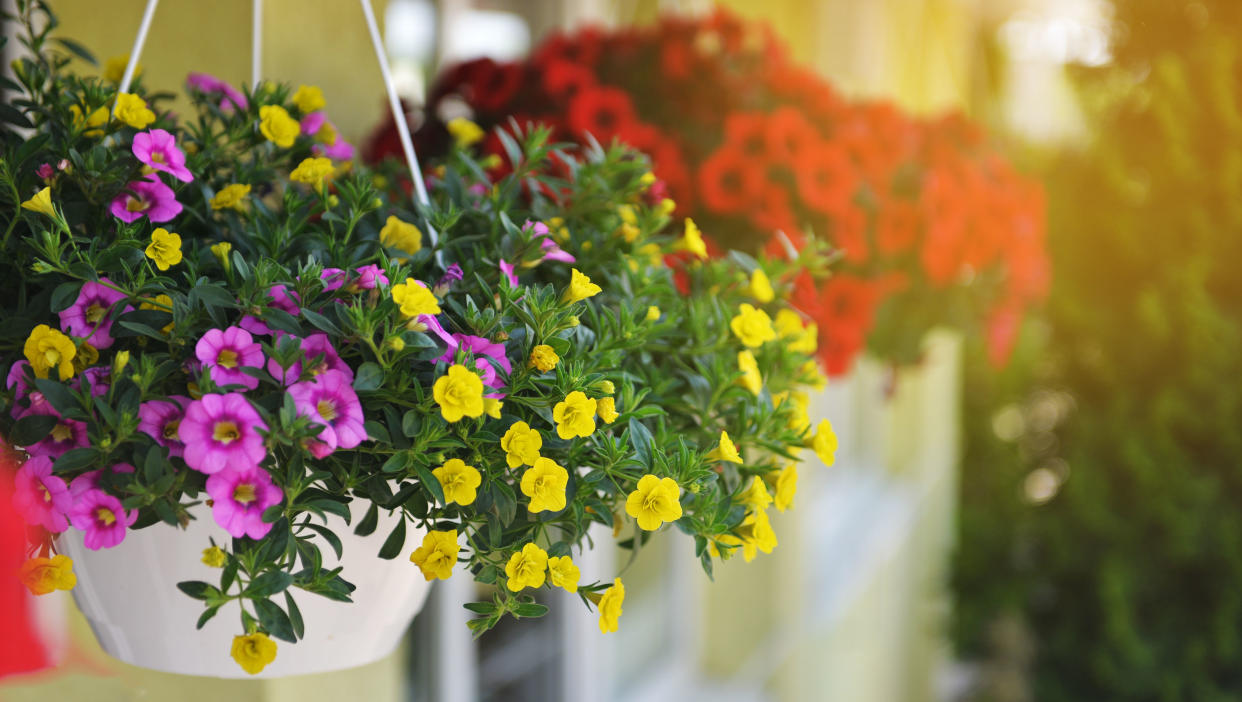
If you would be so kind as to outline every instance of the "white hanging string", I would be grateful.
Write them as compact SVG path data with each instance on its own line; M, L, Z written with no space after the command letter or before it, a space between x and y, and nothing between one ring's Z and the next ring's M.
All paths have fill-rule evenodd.
M251 91L257 91L258 86L261 75L262 59L262 0L253 0L252 7L252 50Z
M127 93L129 88L144 45L157 4L159 0L148 0L144 12L125 70L118 88L118 93ZM114 104L114 114L116 108Z
M414 189L419 202L425 206L430 202L421 173L406 117L401 107L400 100L390 70L387 55L378 28L370 0L360 0L387 92L392 114L410 171ZM427 226L431 246L437 245L438 235L429 222Z

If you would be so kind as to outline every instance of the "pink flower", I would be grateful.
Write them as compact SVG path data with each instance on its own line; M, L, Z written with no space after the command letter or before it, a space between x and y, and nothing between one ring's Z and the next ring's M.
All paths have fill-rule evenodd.
M511 287L516 288L519 284L518 279L514 272L515 268L513 264L510 264L503 259L500 259L498 265L500 270L508 281Z
M458 347L458 343L454 336L445 330L435 315L419 315L418 322L424 326L426 331L433 333L445 343L450 353L454 353Z
M126 191L119 194L111 201L110 210L113 215L127 223L133 222L145 215L153 223L164 222L176 217L184 207L176 200L174 191L159 180L154 173L145 179L131 182L126 187Z
M262 367L264 358L261 346L254 341L250 333L240 327L230 327L224 330L212 329L205 333L196 344L195 351L196 357L210 373L212 381L221 386L240 384L249 389L255 389L259 383L258 378L245 374L242 369L248 367Z
M69 485L70 494L74 502L89 490L100 488L100 481L103 474L103 469L97 469L83 474L73 479ZM117 463L107 470L111 473L126 473L131 474L135 472L135 467L127 463Z
M69 526L65 514L74 505L69 490L64 480L52 474L53 460L46 456L32 456L16 472L12 502L16 511L27 524L39 525L53 533L63 532Z
M327 120L323 111L317 111L305 115L300 122L302 134L312 136L317 134Z
M356 269L348 276L342 269L334 268L326 268L321 274L321 279L324 284L324 290L329 292L344 288L345 292L352 293L374 289L380 284L388 285L390 281L383 270L376 265L370 264Z
M229 467L236 468L257 466L267 455L264 440L258 430L268 430L267 425L242 394L234 392L227 394L208 394L188 405L179 427L179 436L184 445L184 460L191 468L210 475Z
M324 427L317 439L311 442L309 448L314 455L321 458L338 448L345 449L354 448L367 438L361 404L351 385L351 379L339 371L329 370L320 374L312 381L297 383L289 388L289 395L293 398L298 414L311 418L313 422Z
M248 102L244 96L225 81L204 73L192 72L187 75L186 83L189 88L206 94L219 93L224 96L220 104L221 112L231 112L234 108L245 111L248 107Z
M16 399L22 399L30 389L28 381L28 377L33 377L27 374L29 367L29 362L25 360L21 360L14 363L9 370L6 379L6 387L14 391Z
M39 166L35 174L40 178L46 181L51 179L55 175L55 171L53 167L50 163L44 163Z
M506 356L504 343L495 343L483 337L459 334L454 334L455 345L450 347L443 355L437 358L436 362L453 362L459 349L465 349L475 358L475 365L481 376L484 384L493 388L504 388L504 382L499 378L495 368L484 357L493 359L507 374L512 374L512 364Z
M327 371L336 371L345 374L351 384L354 377L353 370L342 360L326 334L317 332L301 340L301 350L305 360L296 362L286 370L282 370L274 358L268 361L267 368L269 373L287 385L297 382L305 369L316 376Z
M315 154L339 161L344 161L351 160L355 154L355 147L344 139L339 137L330 145L316 143L312 145L312 150Z
M91 550L114 547L124 540L127 527L133 524L138 515L136 511L125 511L119 499L99 489L88 489L75 499L75 503L69 512L69 518L74 527L85 532L84 545Z
M542 222L534 222L527 220L523 226L523 230L529 230L535 238L540 240L540 245L544 253L544 259L569 263L576 263L576 258L559 247L551 236L549 228Z
M111 368L107 366L94 366L96 367L87 368L82 371L79 378L76 379L72 386L77 390L80 390L84 382L89 386L92 396L102 396L108 393L110 380Z
M185 167L186 155L178 148L174 135L162 129L153 129L148 132L137 133L134 137L131 150L141 162L155 170L168 173L183 182L191 182L194 178L190 171Z
M139 429L148 435L159 445L168 448L170 457L182 457L184 453L184 445L179 437L179 428L186 407L190 402L190 398L182 396L170 396L168 401L158 400L142 403L139 409Z
M283 497L282 489L275 485L267 471L255 465L244 468L227 470L210 476L206 482L206 489L213 502L212 512L214 520L234 538L248 536L253 539L260 539L270 531L273 524L262 522L262 514L267 508L279 503Z
M24 449L32 456L45 456L55 459L72 449L87 447L89 443L86 424L80 421L63 418L57 410L39 393L31 393L31 407L20 416L41 415L59 418L48 435L38 442Z
M126 295L106 286L112 283L107 277L101 277L98 282L91 281L84 283L75 302L68 308L59 313L61 328L74 336L82 338L97 349L106 349L113 345L114 339L110 333L112 322L110 314L114 305L125 299Z
M298 294L288 290L285 285L275 285L269 289L267 298L271 300L268 306L281 310L296 317L300 312ZM238 326L254 334L269 335L274 331L260 319L247 315Z

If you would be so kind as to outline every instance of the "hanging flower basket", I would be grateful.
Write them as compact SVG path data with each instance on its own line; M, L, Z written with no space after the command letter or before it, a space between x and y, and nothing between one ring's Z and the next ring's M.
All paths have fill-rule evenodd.
M470 604L472 630L482 634L505 616L538 617L547 611L531 594L541 588L563 588L599 610L601 631L616 630L626 590L614 573L582 573L574 561L597 522L634 550L670 524L692 536L702 567L740 551L746 561L777 546L767 513L792 506L803 446L831 464L837 441L827 421L810 427L803 388L820 384L814 328L785 304L798 276L825 273L823 248L811 242L793 262L740 255L708 260L704 241L692 224L670 229L670 209L654 191L647 158L625 148L581 149L552 143L545 128L502 134L512 171L493 180L474 149L483 132L469 123L456 123L457 146L431 174L359 167L324 115L320 90L263 83L243 91L198 73L187 81L192 108L176 118L139 81L130 86L68 72L64 48L86 56L77 44L48 41L49 20L22 2L32 57L16 64L24 99L0 114L0 225L0 366L0 432L22 450L23 462L13 476L15 509L40 534L20 575L33 593L71 588L107 650L136 665L206 675L284 675L361 664L390 651L436 578L470 577L493 588L490 598ZM411 185L426 200L411 207L404 186Z

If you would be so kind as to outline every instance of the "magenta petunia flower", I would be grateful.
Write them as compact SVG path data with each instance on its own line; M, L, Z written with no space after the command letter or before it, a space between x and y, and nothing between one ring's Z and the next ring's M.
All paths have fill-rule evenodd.
M291 315L296 316L300 313L299 298L295 292L291 291L284 285L274 285L269 290L267 296L270 301L267 306L282 310ZM273 330L260 319L252 316L245 316L238 326L252 334L267 335L273 334Z
M329 370L320 374L312 381L298 383L290 387L288 392L293 399L299 415L306 416L325 428L311 444L312 453L321 458L337 448L346 449L355 447L368 438L364 426L364 419L361 404L351 384L352 380L342 372Z
M327 120L324 111L316 111L305 115L300 122L301 129L301 133L305 135L312 136L318 133Z
M224 97L219 105L222 112L231 112L234 108L245 111L248 107L248 102L244 95L238 91L225 81L205 73L192 72L187 75L186 84L190 89L207 94L220 94Z
M84 283L75 302L68 308L59 313L61 328L74 336L83 338L96 349L106 349L113 345L114 339L110 333L112 326L110 314L114 305L125 299L126 295L107 286L111 281L105 277L100 277L99 282L89 281Z
M227 470L210 476L206 482L206 489L213 502L212 512L214 520L234 538L248 536L253 539L261 539L271 530L273 524L262 522L262 514L267 508L280 503L283 496L281 488L275 485L267 471L256 465L244 468Z
M63 479L53 475L53 460L46 456L32 456L18 470L15 476L12 504L17 512L27 524L40 526L53 533L63 532L68 526L66 514L74 504L68 487Z
M510 287L516 288L519 284L518 279L515 273L515 266L500 258L498 267L509 283Z
M340 268L325 268L321 275L325 291L329 292L344 288L346 293L357 293L363 290L372 290L381 284L386 285L390 282L384 271L376 265L371 264L355 269L350 275Z
M338 137L333 144L329 145L318 143L312 144L312 152L317 155L322 156L339 161L347 161L353 159L355 152L355 148L353 145L342 138Z
M174 191L158 179L154 173L145 179L131 182L126 186L126 190L116 196L111 202L110 210L113 215L125 222L131 223L145 215L152 223L164 222L176 217L184 208L176 199Z
M242 394L235 392L227 394L208 394L188 405L179 427L179 436L184 445L184 460L191 468L210 475L218 472L227 467L238 468L258 465L267 455L264 440L258 430L267 430L267 425Z
M30 384L27 379L33 377L27 374L30 367L29 361L21 360L14 363L10 368L6 378L6 388L13 390L17 399L19 400L25 397L30 388Z
M90 368L84 369L72 385L75 389L80 390L83 383L87 383L90 388L92 396L102 396L107 394L110 384L111 367L107 366L96 366Z
M119 499L99 489L87 489L77 497L73 506L69 512L69 518L73 526L85 533L84 544L88 549L95 550L114 547L124 540L127 527L133 524L138 515L137 511L124 510Z
M262 367L264 363L262 348L245 329L237 327L229 327L223 330L213 329L205 333L196 344L195 356L210 373L212 381L221 386L240 384L249 389L255 389L259 383L258 378L245 374L242 369L248 367Z
M545 223L528 220L523 225L523 231L530 231L535 239L540 239L540 245L544 255L544 259L569 263L576 263L576 258L559 247L551 236L550 230Z
M175 136L163 129L153 129L148 132L139 132L134 137L131 150L140 161L154 170L168 173L183 182L191 182L195 178L185 166L186 156L176 144Z
M451 347L435 361L452 363L457 354L458 349L466 349L475 359L475 365L485 385L494 388L504 388L504 383L499 377L494 366L483 357L494 359L507 375L512 373L512 364L506 356L504 343L495 343L483 337L460 334L453 334L453 338L457 343L456 347Z
M41 440L25 448L26 452L33 456L44 456L54 459L75 448L84 448L90 444L86 424L80 421L61 417L60 413L39 393L30 393L31 405L21 416L40 415L57 417L57 421L50 433Z
M158 444L169 449L169 456L180 457L184 455L184 445L179 436L179 427L186 408L190 402L190 398L182 396L170 396L168 401L158 400L142 403L139 409L139 429L148 435Z
M297 382L305 369L315 376L330 370L344 373L352 384L354 376L353 370L342 360L326 334L317 332L301 340L301 350L305 360L296 362L288 369L284 371L274 359L268 361L267 368L269 373L287 385Z

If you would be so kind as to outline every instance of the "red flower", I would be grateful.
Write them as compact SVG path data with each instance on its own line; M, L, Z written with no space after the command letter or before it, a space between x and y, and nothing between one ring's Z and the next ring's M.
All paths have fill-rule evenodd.
M870 248L867 238L867 214L851 200L845 200L832 204L827 213L831 224L829 239L837 247L844 251L844 261L856 265L865 264L870 257Z
M915 245L921 233L922 221L918 209L914 203L894 198L885 198L877 205L875 236L876 247L880 253L889 256L898 255L907 251Z
M768 156L772 161L780 163L794 161L815 150L822 141L820 135L799 109L789 106L776 109L767 119L766 136Z
M535 64L547 66L553 63L561 62L588 67L594 66L599 57L602 44L601 39L602 31L595 27L584 27L572 36L558 31L545 38L533 54L532 60Z
M768 129L768 121L762 114L746 112L729 114L725 118L723 127L725 144L735 148L747 157L757 160L766 159L768 155L769 146L766 133Z
M734 214L747 212L753 205L756 197L762 195L763 175L753 161L737 150L726 146L717 150L701 163L698 176L699 193L704 206L719 214Z
M818 147L795 154L794 168L798 194L807 206L821 212L831 212L854 195L858 184L856 175L843 151L837 146L825 142Z
M567 117L567 122L570 129L579 134L589 134L602 143L607 143L620 132L630 128L637 120L633 104L629 94L621 89L610 87L593 87L583 91L570 101Z
M594 73L583 65L560 60L548 62L544 67L542 75L542 85L545 92L554 98L566 100L571 99L587 89L596 85L596 77Z
M510 102L521 89L523 81L523 68L516 64L500 64L485 58L477 64L463 95L478 110L486 112L505 112Z

